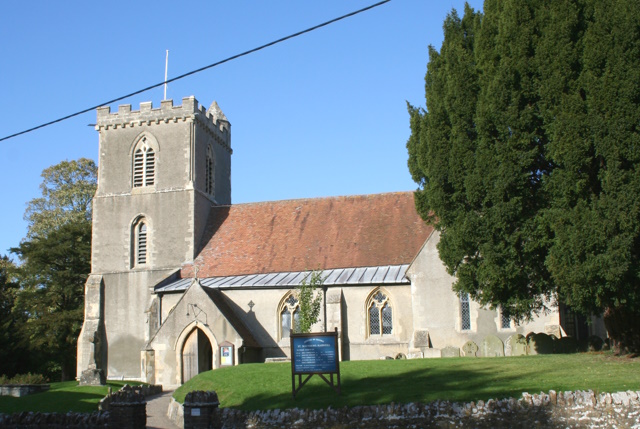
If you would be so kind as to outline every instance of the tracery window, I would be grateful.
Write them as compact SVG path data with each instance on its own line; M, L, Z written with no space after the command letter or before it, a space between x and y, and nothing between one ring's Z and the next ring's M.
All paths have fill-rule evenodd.
M141 187L154 185L155 179L155 153L153 149L149 144L146 137L143 136L138 143L134 151L133 164L133 187Z
M299 302L296 296L291 292L281 304L279 313L280 315L280 338L288 338L293 331L294 333L299 325Z
M135 224L133 230L133 266L137 266L146 264L148 259L148 226L146 221L144 218L140 218Z
M470 306L469 299L469 293L464 293L460 295L460 306L461 328L463 330L470 330L471 328Z
M208 194L213 195L214 191L214 163L212 149L210 145L207 148L206 162L205 169L205 192Z
M393 316L391 303L387 295L378 289L370 298L367 304L368 324L369 336L391 335L393 332Z

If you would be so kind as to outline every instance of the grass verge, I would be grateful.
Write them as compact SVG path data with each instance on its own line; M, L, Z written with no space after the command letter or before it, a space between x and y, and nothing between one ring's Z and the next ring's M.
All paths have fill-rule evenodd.
M137 382L121 381L109 381L106 386L78 386L77 380L64 382L50 383L50 390L18 398L9 396L0 396L0 413L4 413L8 414L25 411L66 413L71 411L76 412L92 412L98 410L98 404L101 399L107 395L109 386L114 391L120 390L124 384L135 385L142 384Z
M338 395L317 376L312 377L293 400L291 392L291 367L289 363L250 364L218 369L197 375L175 391L174 397L182 403L187 392L194 390L216 390L222 406L246 410L300 408L310 409L391 403L429 402L437 400L446 400L462 402L513 397L519 398L523 392L536 393L543 391L593 390L597 393L633 390L640 390L640 358L618 358L609 353L584 353L567 355L544 355L501 358L459 358L386 361L353 361L340 363L342 394Z

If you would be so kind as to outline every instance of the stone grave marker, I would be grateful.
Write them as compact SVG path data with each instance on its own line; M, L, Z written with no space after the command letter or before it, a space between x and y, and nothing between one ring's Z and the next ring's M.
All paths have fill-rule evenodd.
M531 355L544 354L552 354L554 348L553 339L549 335L542 333L535 333L528 335L527 354Z
M504 356L504 346L502 341L498 337L493 335L489 335L483 340L482 347L482 357L489 357Z
M478 352L479 348L475 342L471 341L467 341L462 348L465 357L476 357Z
M527 344L526 339L523 335L519 334L514 334L507 339L505 343L505 356L521 356L527 354Z
M458 347L448 346L441 350L441 355L443 358L448 357L459 357L460 355L460 350Z

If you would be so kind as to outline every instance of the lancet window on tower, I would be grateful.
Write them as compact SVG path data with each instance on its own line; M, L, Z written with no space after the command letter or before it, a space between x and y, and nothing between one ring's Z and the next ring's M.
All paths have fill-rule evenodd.
M205 169L205 192L208 194L213 195L214 191L214 166L213 153L210 144L207 148L206 162Z
M138 266L146 264L148 260L148 226L146 220L142 217L134 224L132 238L132 252L133 256L132 261L132 266Z
M387 294L378 288L370 297L367 303L368 315L368 324L369 336L391 335L393 332L393 316L391 303Z
M154 185L155 179L155 153L153 149L149 144L146 137L142 137L138 143L134 152L133 169L133 187L141 187Z

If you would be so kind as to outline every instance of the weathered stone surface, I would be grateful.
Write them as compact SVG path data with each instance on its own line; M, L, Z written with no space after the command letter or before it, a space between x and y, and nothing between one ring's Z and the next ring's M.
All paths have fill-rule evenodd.
M446 357L459 357L460 355L460 349L456 347L450 346L446 347L441 350L441 355L443 358Z
M476 357L479 349L476 343L472 341L468 341L463 345L462 349L465 357Z
M640 412L640 403L636 392L619 392L614 395L616 404L607 404L602 401L605 395L595 396L593 391L561 392L550 391L534 394L524 393L519 400L513 398L462 403L439 401L428 403L391 404L320 410L291 409L283 410L244 411L233 409L216 409L210 421L202 423L212 427L237 428L274 428L289 427L307 429L320 427L340 429L351 428L369 428L373 429L414 427L425 428L458 428L471 427L480 429L507 428L588 428L601 429L615 427L637 427L637 417ZM561 404L560 397L572 398L570 404Z
M504 346L502 340L495 336L489 335L483 340L481 348L481 352L483 357L491 357L504 356Z
M85 386L89 385L93 386L106 385L106 378L102 369L89 369L82 371L79 381L79 386Z
M41 392L49 390L50 386L49 384L32 384L28 385L0 385L0 396L7 396L20 397L35 393Z
M562 337L554 342L554 349L555 353L560 353L565 354L578 352L578 343L576 339L572 337Z
M217 411L219 404L218 396L215 391L192 391L186 395L183 408L184 422L183 429L191 429L215 427L222 427L222 422ZM279 424L283 424L284 415L280 415L279 410L270 411L271 417L269 418Z
M505 356L521 356L527 354L527 344L526 339L523 335L519 334L514 334L507 339L505 343Z
M418 330L414 331L414 347L429 347L430 342L429 339L429 332L426 330Z
M543 333L533 333L527 336L528 341L527 346L527 354L530 355L545 354L549 354L553 353L554 347L554 342L552 338L548 335Z

